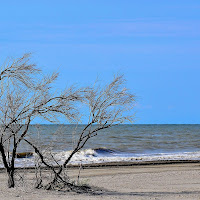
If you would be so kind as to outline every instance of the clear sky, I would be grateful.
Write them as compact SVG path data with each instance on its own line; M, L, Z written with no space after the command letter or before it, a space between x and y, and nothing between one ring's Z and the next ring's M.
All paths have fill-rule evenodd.
M61 87L75 83L82 85L89 84L95 80L97 76L103 81L110 80L115 73L123 73L127 80L127 85L130 90L137 95L136 116L136 123L170 124L183 123L200 123L200 8L200 0L194 0L127 0L78 0L74 1L62 0L55 1L51 0L19 1L11 0L9 1L1 1L0 10L0 63L2 64L7 56L19 57L26 52L34 52L33 59L45 72L60 71L60 78L56 86Z

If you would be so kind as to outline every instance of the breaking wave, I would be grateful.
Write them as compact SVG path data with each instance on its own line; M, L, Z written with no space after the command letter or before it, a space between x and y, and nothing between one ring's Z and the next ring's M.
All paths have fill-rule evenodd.
M101 147L102 148L89 149L85 149L78 152L73 156L69 164L75 165L84 164L102 163L113 162L134 162L155 161L176 160L200 160L200 151L192 152L185 152L169 153L165 153L143 154L138 154L123 152L118 151ZM25 158L24 157L20 158L16 158L16 167L34 167L35 163L36 155L34 152L33 155ZM53 152L53 154L56 159L61 164L67 159L71 152L72 151L63 151L59 152ZM1 161L0 167L3 168L2 162Z

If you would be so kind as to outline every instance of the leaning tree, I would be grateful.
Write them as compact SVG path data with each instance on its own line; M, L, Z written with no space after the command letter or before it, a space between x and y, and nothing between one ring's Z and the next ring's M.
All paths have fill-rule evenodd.
M42 165L39 165L39 169L41 171L41 166L45 166L50 169L52 173L48 181L44 183L43 176L38 177L36 188L55 189L60 189L67 188L73 191L79 192L83 189L84 190L88 188L81 187L70 180L68 176L66 176L65 170L74 155L82 149L91 138L96 137L101 130L110 128L110 127L127 122L132 122L133 120L132 108L133 108L135 100L135 96L131 94L125 86L125 81L124 77L119 75L114 77L112 81L108 84L103 86L98 85L97 83L92 86L88 87L84 90L84 95L82 101L83 104L87 107L89 112L86 111L84 106L84 110L88 115L87 117L88 121L84 128L78 134L78 138L71 152L65 160L60 165L60 163L53 154L49 154L45 155L41 149L35 143L25 139L25 141L33 147L39 158Z
M18 149L21 143L29 133L30 124L37 116L51 122L57 122L61 116L66 118L70 122L77 120L78 112L76 104L82 100L82 90L71 87L58 94L53 93L51 90L51 85L59 74L54 74L50 76L44 76L36 66L30 62L30 54L26 54L17 59L7 62L2 66L0 76L0 146L0 150L3 164L6 170L8 177L8 187L10 188L15 186L15 181L14 177L15 173L15 161Z
M135 100L135 96L130 93L125 86L125 81L123 76L115 76L109 84L102 86L96 83L92 86L82 88L70 87L59 93L52 89L52 85L59 74L53 74L50 76L43 75L40 69L30 62L30 54L26 54L20 58L5 63L1 70L0 77L0 149L2 160L8 176L8 188L15 187L15 161L18 150L23 141L27 142L35 151L41 164L51 170L52 176L45 185L41 176L37 182L37 188L53 189L58 187L62 188L66 186L72 190L76 190L76 186L66 177L64 171L74 155L81 150L90 139L96 136L100 130L107 129L113 126L126 122L132 122L132 110ZM61 163L57 161L55 157L51 153L51 159L55 162L49 162L49 157L47 157L38 145L28 138L30 133L29 128L34 119L39 117L53 123L57 123L65 118L67 122L74 122L78 123L85 112L88 108L87 116L88 122L79 134L77 141L69 156ZM84 108L82 114L80 108Z

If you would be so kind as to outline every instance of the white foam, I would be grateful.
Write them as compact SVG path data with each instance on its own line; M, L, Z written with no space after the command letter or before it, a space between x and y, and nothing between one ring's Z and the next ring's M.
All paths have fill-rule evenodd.
M163 153L155 154L144 154L133 156L123 156L123 153L120 157L119 153L116 157L116 155L110 156L101 156L99 155L94 157L93 155L86 156L82 154L78 154L73 157L71 161L71 164L76 164L80 163L87 164L93 163L112 162L118 162L141 161L152 161L171 160L200 160L200 152L185 152L183 153L175 153L167 154Z
M146 154L129 154L111 153L105 154L97 153L95 150L91 149L86 149L76 153L72 158L70 162L70 164L72 164L76 165L81 163L84 164L100 163L107 162L132 162L136 161L138 162L147 161L178 160L200 160L200 151L194 152L169 153ZM35 160L36 156L34 153L33 157L27 158L17 158L16 161L16 167L33 167L35 164ZM68 158L71 152L72 151L65 151L61 152L55 152L53 153L56 160L61 164ZM1 163L0 165L1 169L3 166Z

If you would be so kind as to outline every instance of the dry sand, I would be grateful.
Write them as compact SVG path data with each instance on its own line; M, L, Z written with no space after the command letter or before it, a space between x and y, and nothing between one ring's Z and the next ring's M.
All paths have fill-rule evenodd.
M103 193L97 195L81 194L77 194L70 192L46 191L42 190L33 189L33 182L34 173L29 169L26 175L29 180L25 186L19 186L13 189L7 189L6 184L7 180L5 175L1 170L0 177L0 200L41 200L80 200L121 199L133 200L142 199L165 199L174 200L179 199L200 200L200 163L186 163L184 164L175 164L155 165L133 166L88 168L81 170L81 181L83 182L103 189ZM78 171L77 169L69 169L69 175L76 180Z

